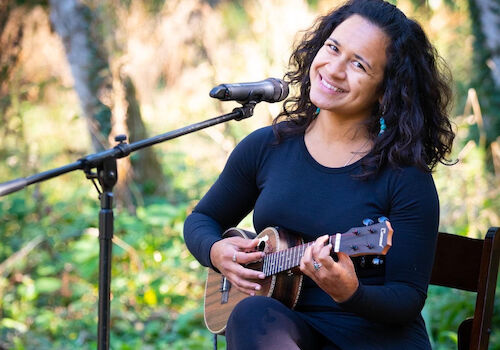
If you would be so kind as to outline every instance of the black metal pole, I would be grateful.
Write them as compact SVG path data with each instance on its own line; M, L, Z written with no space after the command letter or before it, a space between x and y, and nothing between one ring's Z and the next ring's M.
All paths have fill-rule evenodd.
M103 192L101 195L101 209L99 215L99 241L100 245L99 262L99 292L98 315L98 349L101 350L109 349L110 319L110 296L112 249L113 227L113 212L112 208L113 202L113 192Z
M113 197L112 190L118 179L117 168L117 162L115 158L108 158L101 163L97 168L97 177L103 190L100 194L100 199L101 209L99 213L99 241L100 245L99 262L99 292L98 315L98 350L104 350L109 349L110 323L110 295L112 251L112 241L114 230Z

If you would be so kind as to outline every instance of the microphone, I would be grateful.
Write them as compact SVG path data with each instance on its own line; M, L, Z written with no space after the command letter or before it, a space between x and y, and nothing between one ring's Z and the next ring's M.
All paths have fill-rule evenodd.
M280 79L274 78L269 78L258 82L223 84L214 87L210 92L210 97L225 101L233 100L244 104L251 101L258 102L264 101L272 103L281 101L287 97L289 92L287 83Z

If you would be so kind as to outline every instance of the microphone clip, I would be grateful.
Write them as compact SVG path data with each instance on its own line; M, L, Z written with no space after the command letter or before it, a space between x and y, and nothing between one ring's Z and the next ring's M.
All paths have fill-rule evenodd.
M257 103L256 101L241 102L237 102L242 103L242 107L237 107L233 109L233 113L238 113L238 116L235 117L234 120L238 121L251 117L253 114L254 109Z

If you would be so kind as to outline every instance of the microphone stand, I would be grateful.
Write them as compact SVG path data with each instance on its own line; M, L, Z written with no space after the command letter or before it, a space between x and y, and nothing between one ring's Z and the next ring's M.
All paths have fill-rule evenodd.
M98 287L99 291L98 302L98 350L109 350L110 318L110 288L111 276L112 242L114 227L113 202L113 188L118 180L117 165L117 159L125 157L131 153L143 148L179 137L205 128L234 119L238 121L252 116L255 105L259 101L249 101L236 108L230 113L143 140L127 144L125 135L119 135L114 139L119 143L113 148L94 154L88 155L73 163L24 178L20 178L6 182L0 184L0 197L20 190L29 185L47 180L54 177L79 169L84 171L87 178L92 181L98 192L101 205L99 215L99 240L100 244L99 263L99 278ZM95 178L100 183L101 189L96 185ZM91 171L96 168L96 172Z

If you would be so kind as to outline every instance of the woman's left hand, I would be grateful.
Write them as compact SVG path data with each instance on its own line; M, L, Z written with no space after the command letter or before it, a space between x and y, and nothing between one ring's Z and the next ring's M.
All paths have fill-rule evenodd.
M334 261L330 254L332 248L332 244L325 245L329 236L325 235L318 238L315 243L307 248L301 260L300 269L304 274L308 276L321 288L326 292L337 302L343 302L350 298L355 292L359 286L359 282L351 259L346 253L338 252L338 262Z

